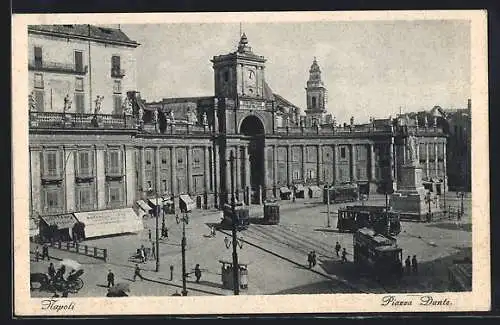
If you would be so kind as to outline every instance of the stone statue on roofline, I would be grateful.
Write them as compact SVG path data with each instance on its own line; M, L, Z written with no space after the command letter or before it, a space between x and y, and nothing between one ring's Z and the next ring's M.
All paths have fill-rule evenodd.
M69 94L67 94L64 98L64 103L63 112L65 113L71 109L72 101L70 98Z
M28 98L29 102L29 111L36 112L37 110L37 104L34 96L34 92L33 91L29 94Z
M208 125L207 113L205 111L203 114L203 125L206 126Z
M94 102L95 102L95 106L94 113L95 115L100 114L100 113L102 106L102 102L104 98L104 96L97 95L97 96Z
M123 101L122 108L123 106L123 111L125 115L132 115L133 113L132 100L127 96L126 95Z
M424 115L424 127L428 127L428 122L427 115Z
M350 121L350 125L351 127L354 126L354 118L355 117L351 116Z

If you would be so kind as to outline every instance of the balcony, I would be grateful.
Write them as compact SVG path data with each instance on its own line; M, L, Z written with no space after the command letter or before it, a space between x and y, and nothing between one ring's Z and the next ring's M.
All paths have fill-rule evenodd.
M125 70L116 68L112 68L111 71L111 77L114 78L123 78L125 75Z
M118 167L108 167L105 172L107 180L118 180L122 178L124 174L122 168Z
M63 177L62 172L59 170L54 170L50 169L52 170L46 170L42 172L42 177L41 175L42 182L43 184L54 183L58 183L62 181Z
M41 61L30 61L28 64L28 69L35 71L41 71L72 74L79 75L83 75L87 74L88 70L88 65L78 67L74 64L67 64L63 63L46 61L39 62Z
M118 115L98 114L76 113L44 112L31 111L29 114L30 129L68 129L72 130L85 129L101 129L136 130L137 127L135 118L129 115Z

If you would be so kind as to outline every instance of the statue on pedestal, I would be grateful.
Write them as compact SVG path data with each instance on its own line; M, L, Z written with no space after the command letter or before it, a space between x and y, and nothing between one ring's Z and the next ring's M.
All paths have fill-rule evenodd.
M423 121L424 127L428 127L428 122L427 115L424 115L424 123Z
M407 152L408 163L412 165L416 165L418 162L417 151L417 147L416 138L412 135L407 138L406 148Z
M433 127L437 127L437 118L435 115L433 118Z
M158 109L155 109L153 112L153 123L155 126L156 131L159 131L159 122Z
M203 125L206 126L208 125L207 114L205 111L203 114Z
M350 125L351 127L354 126L354 118L355 117L351 116L350 121Z

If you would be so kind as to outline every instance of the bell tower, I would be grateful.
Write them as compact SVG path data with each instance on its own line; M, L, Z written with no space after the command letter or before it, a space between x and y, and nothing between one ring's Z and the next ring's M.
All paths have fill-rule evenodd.
M321 71L319 66L315 57L309 71L310 74L306 89L307 103L305 113L308 119L312 120L314 119L321 123L323 122L324 116L326 112L327 96L327 91L321 78Z

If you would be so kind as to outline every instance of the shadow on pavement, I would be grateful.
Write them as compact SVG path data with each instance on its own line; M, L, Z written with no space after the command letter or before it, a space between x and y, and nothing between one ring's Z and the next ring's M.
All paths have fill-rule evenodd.
M338 230L339 229L333 228L318 228L314 229L314 231L325 232L341 233L343 233Z
M148 278L144 278L145 281L147 281L173 287L182 289L182 285L178 285L157 280L150 279ZM190 287L185 288L190 291L200 292L213 295L224 296L223 294L218 293L210 291L199 289L197 289ZM190 281L190 283L194 283L192 282Z
M426 226L429 227L433 227L442 229L453 230L461 230L469 232L472 232L472 224L470 223L461 223L447 222L443 222L441 223L430 224Z
M224 289L223 288L222 284L209 281L204 280L200 280L197 284L196 281L185 281L188 283L203 285L209 287L220 289Z

